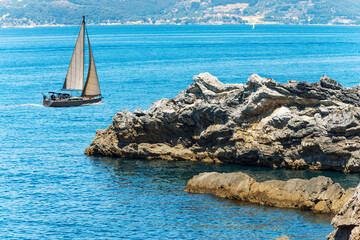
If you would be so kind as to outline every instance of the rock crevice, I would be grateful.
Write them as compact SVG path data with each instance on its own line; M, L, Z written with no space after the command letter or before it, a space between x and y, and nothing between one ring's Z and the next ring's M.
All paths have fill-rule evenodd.
M172 99L162 99L153 103L149 110L120 111L113 118L113 123L106 130L98 130L94 139L85 153L91 155L104 155L131 158L136 158L201 161L244 164L295 169L319 169L349 172L360 172L360 96L359 87L345 88L325 75L316 83L299 82L292 80L284 84L278 83L269 78L262 78L257 75L252 75L245 84L224 84L207 72L194 77L194 82Z

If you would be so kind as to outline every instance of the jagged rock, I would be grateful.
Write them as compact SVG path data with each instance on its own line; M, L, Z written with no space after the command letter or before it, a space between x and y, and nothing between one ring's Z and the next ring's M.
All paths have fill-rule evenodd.
M297 179L293 179L286 181L274 180L262 182L256 182L256 180L245 174L240 172L232 173L221 173L211 172L209 173L202 173L194 177L187 183L185 191L192 193L202 193L213 194L225 198L255 203L268 206L273 206L285 208L297 208L309 210L319 213L337 213L345 203L349 200L355 189L349 189L346 191L337 183L333 183L331 179L326 177L320 176L309 180Z
M294 169L319 169L349 172L360 172L360 87L346 88L324 75L317 83L298 82L293 80L283 84L275 82L273 79L252 75L245 84L224 84L207 72L194 77L194 82L172 99L162 99L153 103L149 110L136 109L133 114L129 111L118 112L113 119L113 124L104 130L98 131L86 154L93 155L104 155L133 158L204 161L289 168Z
M360 183L356 189L354 193L349 200L341 209L337 214L332 220L331 224L334 226L335 230L329 235L327 237L328 240L360 240Z

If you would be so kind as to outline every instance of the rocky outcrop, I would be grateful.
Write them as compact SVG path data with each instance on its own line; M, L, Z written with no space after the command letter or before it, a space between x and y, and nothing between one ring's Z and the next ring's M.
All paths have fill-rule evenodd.
M298 169L320 169L350 172L360 172L360 98L359 87L345 88L325 75L317 83L298 82L293 80L284 84L278 83L269 78L262 78L257 75L252 75L245 84L224 84L207 72L194 77L194 82L172 99L163 99L153 103L149 110L121 111L114 116L112 124L106 130L98 130L94 139L85 153L91 155L104 155L128 158L137 158L199 161L229 163Z
M202 173L194 177L187 183L185 191L192 193L202 193L213 194L223 198L234 199L268 206L272 206L284 208L298 208L307 210L311 210L318 213L337 213L345 203L349 200L355 189L349 189L346 191L337 183L333 183L331 179L326 177L320 176L309 180L297 179L293 179L286 181L274 180L262 182L256 182L256 180L245 174L240 172L232 173L222 173L211 172L207 173Z
M350 199L342 208L332 220L331 224L333 225L335 229L327 238L329 240L360 240L360 185L358 185L355 192Z

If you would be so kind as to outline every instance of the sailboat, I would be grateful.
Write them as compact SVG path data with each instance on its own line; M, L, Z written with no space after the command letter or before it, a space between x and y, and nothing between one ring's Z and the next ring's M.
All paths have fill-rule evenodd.
M253 31L255 28L255 24L253 24L252 29Z
M101 94L97 72L88 34L85 24L85 16L83 16L83 19L78 37L75 46L70 63L65 80L63 86L62 91L75 91L82 92L81 96L75 97L69 94L65 93L49 92L49 96L43 95L43 105L47 107L71 107L80 106L86 104L91 104L95 103L100 102L103 98ZM85 32L87 37L89 53L89 62L88 71L85 84L84 86L84 70L85 48Z

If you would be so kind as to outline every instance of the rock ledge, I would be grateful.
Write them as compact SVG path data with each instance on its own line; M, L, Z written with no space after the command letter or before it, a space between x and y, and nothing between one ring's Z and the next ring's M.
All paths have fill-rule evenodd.
M297 208L307 210L311 210L318 213L337 213L345 203L349 200L355 189L349 189L346 191L337 183L333 183L331 179L326 177L320 176L309 180L297 179L292 179L287 181L273 180L258 183L256 180L245 174L240 172L230 173L223 173L210 172L199 174L188 181L185 191L192 193L204 193L213 194L224 198L233 199L270 206L285 208Z
M194 82L172 99L163 99L153 103L149 110L120 111L113 118L113 122L106 130L98 130L92 143L86 150L87 155L103 155L127 158L135 158L200 161L289 168L294 169L319 169L349 172L360 172L360 102L359 87L345 88L325 75L317 83L298 82L293 80L284 84L278 83L269 78L262 78L257 75L252 75L245 84L224 84L207 72L194 77Z

